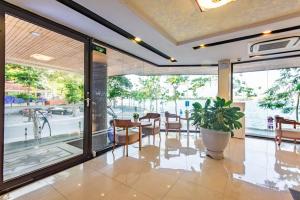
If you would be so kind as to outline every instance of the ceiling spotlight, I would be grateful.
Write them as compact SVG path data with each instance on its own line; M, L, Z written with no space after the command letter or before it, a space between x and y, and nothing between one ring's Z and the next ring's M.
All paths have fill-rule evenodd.
M200 44L199 47L201 48L205 48L207 46L204 44Z
M136 42L141 42L142 41L141 38L137 37L135 37L134 40Z
M31 35L35 37L39 37L41 34L37 32L33 32L35 31L31 32Z
M262 32L264 35L271 34L273 32L271 30L267 30Z
M175 62L176 60L176 59L172 57L170 58L171 62Z
M49 61L55 59L52 57L40 54L33 54L29 57L36 59L36 60L45 61Z
M201 12L216 8L223 6L231 2L236 1L234 0L196 0L197 3L201 11Z

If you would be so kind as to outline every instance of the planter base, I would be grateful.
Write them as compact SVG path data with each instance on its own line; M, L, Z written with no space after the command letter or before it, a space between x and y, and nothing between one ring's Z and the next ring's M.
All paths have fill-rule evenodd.
M222 150L221 152L217 151L219 152L213 151L209 151L211 150L206 149L206 154L207 156L212 158L213 159L219 160L224 159L224 156Z

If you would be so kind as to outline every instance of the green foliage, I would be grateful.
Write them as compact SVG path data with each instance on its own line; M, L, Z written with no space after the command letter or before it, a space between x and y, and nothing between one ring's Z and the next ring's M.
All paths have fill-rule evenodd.
M43 89L43 85L41 82L44 74L42 70L26 66L19 65L15 64L6 64L5 67L5 80L12 81L16 83L22 84L23 86L28 87L28 91L30 91L30 89Z
M65 85L64 83L65 89L65 94L64 92L65 98L68 102L69 103L78 103L78 102L83 100L84 93L83 90L83 85L82 83L78 83L76 80L72 79L67 79L69 80L65 80Z
M130 93L130 90L133 86L131 82L127 77L123 76L114 76L108 78L108 96L109 100L112 100L118 98L116 97L124 98L128 97Z
M160 77L158 76L149 76L144 79L140 79L140 82L142 86L141 90L144 92L144 96L145 98L150 100L151 101L155 100L159 95L160 93Z
M200 78L193 79L191 82L191 87L188 89L191 90L193 93L194 97L198 97L198 95L197 90L201 88L202 87L204 87L207 83L207 82L211 81L211 78L205 77L198 77Z
M184 96L184 92L186 91L181 91L179 90L179 86L187 82L188 78L187 76L177 75L173 75L175 76L169 76L166 81L168 83L173 87L173 95L169 96L168 99L169 100L173 100L175 104L175 112L177 115L177 102L180 98Z
M135 119L139 119L139 114L137 113L133 113L133 118Z
M21 98L25 100L26 101L31 100L35 100L38 98L30 94L26 93L21 93L19 94L14 95L18 98Z
M193 120L193 125L204 128L219 131L225 132L233 134L233 129L239 129L243 126L238 120L244 116L244 113L240 112L240 107L231 107L232 101L227 101L219 97L217 97L213 102L209 99L207 99L205 104L203 107L199 102L193 103L193 111L191 115L191 119Z
M233 88L235 92L235 96L237 96L246 97L247 99L252 97L256 97L257 95L254 89L255 88L248 87L245 82L240 80L236 78L233 78L233 84L234 88Z
M142 87L139 89L140 97L144 98L142 100L150 99L150 108L152 111L153 107L153 102L154 100L158 100L161 96L161 95L160 76L149 76L141 78L139 80Z
M132 91L131 95L133 99L139 102L140 103L144 100L146 99L146 95L144 91L138 90L134 90L136 91Z
M295 111L296 111L296 120L298 121L299 106L300 88L300 69L298 68L291 68L287 69L284 69L280 70L280 78L278 78L270 88L265 92L265 96L262 101L259 102L259 106L263 108L275 110L275 109L279 109L280 110L284 113L291 113Z

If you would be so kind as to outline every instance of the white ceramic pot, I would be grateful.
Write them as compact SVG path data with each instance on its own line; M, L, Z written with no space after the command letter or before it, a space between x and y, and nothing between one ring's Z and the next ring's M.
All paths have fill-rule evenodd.
M215 159L223 159L224 157L223 152L227 145L229 141L231 134L226 132L218 131L202 128L200 128L200 131L202 135L203 143L206 148L206 154L212 158Z

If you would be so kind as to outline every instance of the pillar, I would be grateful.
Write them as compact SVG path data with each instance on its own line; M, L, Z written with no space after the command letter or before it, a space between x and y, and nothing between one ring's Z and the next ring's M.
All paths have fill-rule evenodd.
M100 131L107 129L107 67L106 54L98 51L96 48L93 52L92 56L93 56L91 75L92 79L91 89L91 93L92 119L92 131L94 134ZM104 143L106 142L106 138L103 138Z
M218 62L218 96L223 98L227 100L230 100L231 98L232 76L231 78L232 74L231 63L229 59L223 59Z

